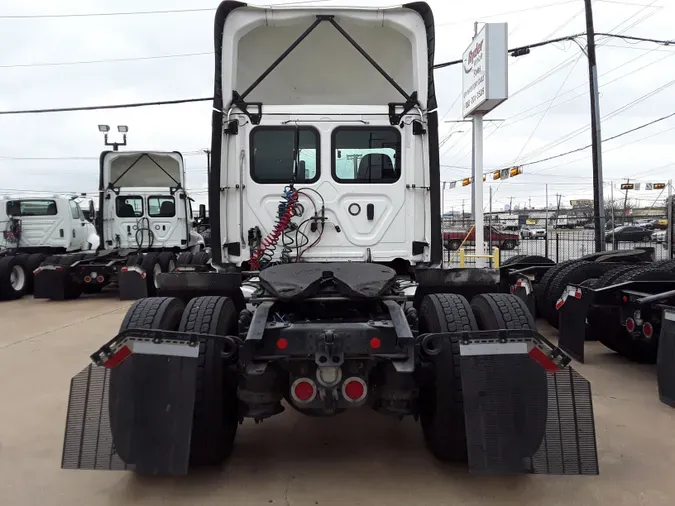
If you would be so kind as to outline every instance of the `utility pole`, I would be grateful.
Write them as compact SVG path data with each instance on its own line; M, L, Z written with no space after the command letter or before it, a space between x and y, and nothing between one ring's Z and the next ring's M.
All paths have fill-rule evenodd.
M623 218L622 222L626 222L627 213L628 193L628 188L626 188L624 202L624 207ZM629 178L626 180L627 184L630 183L630 178Z
M584 0L585 6L587 42L587 51L589 74L592 142L592 153L594 197L595 231L595 252L604 251L605 243L603 238L605 225L603 189L601 131L598 86L595 40L592 7L592 0Z
M509 216L511 213L513 208L513 204L512 203L513 201L513 197L510 197L509 212Z
M532 209L531 201L531 197L529 197L528 202L528 209Z
M209 149L205 149L203 150L206 155L207 159L207 174L211 175L210 174L211 166L211 150Z

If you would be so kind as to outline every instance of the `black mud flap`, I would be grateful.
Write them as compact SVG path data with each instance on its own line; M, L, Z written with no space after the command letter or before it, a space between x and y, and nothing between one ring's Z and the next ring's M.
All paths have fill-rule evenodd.
M70 272L68 268L63 266L57 266L49 265L40 267L34 272L33 283L33 294L35 299L66 300L67 283L70 283Z
M671 407L675 408L675 308L671 307L663 308L661 330L659 338L658 354L657 361L657 376L659 396L661 402Z
M585 361L585 341L592 337L587 334L592 331L587 319L594 300L594 293L592 289L575 285L568 285L556 303L559 319L559 335L558 346L565 352L581 363Z
M143 298L148 297L148 282L145 270L137 266L128 266L121 269L118 277L119 289L119 294L120 300L137 300Z
M460 344L460 360L470 473L490 475L519 474L596 475L599 471L590 383L569 366L559 362L560 352L536 338L516 337L510 331L499 339L470 339Z
M93 364L81 371L71 382L62 460L62 469L115 470L133 470L142 474L163 475L183 475L188 471L191 434L194 405L198 346L193 347L193 356L161 355L157 353L177 353L169 349L172 343L159 344L144 340L134 344L133 352L121 350L123 361L112 368ZM147 355L149 349L164 346L165 350L152 351Z

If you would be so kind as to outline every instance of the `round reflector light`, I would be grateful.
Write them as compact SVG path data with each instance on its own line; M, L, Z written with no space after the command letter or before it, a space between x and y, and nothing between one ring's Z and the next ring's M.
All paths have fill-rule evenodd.
M299 378L292 384L291 389L291 394L294 401L301 403L309 403L315 398L316 394L316 387L313 381L305 378Z
M346 380L343 384L343 395L345 399L351 402L358 402L364 399L367 392L367 388L365 382L359 378L354 377Z
M92 280L93 279L89 276L85 276L84 279L85 283L90 283Z
M628 318L626 321L626 328L629 332L633 332L635 329L635 321L632 319L634 318Z
M645 322L643 326L643 333L645 337L650 338L652 337L654 330L652 324L649 322Z

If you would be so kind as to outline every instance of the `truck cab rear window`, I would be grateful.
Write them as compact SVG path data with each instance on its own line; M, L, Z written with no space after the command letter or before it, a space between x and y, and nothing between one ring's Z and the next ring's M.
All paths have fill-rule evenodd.
M318 180L320 167L319 133L316 129L307 127L261 126L254 129L250 136L250 170L251 178L257 183L270 183L288 184L294 177L296 133L298 138L298 154L299 164L295 181L301 183L310 183Z
M393 183L399 180L401 172L400 154L401 150L401 138L398 129L387 127L341 127L334 130L332 136L332 175L335 180L342 183Z
M127 218L134 218L143 216L143 198L139 196L118 196L116 199L116 213L118 217Z
M11 200L6 202L6 214L9 216L52 216L57 215L57 203L53 200Z
M166 218L175 216L175 201L173 197L169 196L152 196L148 198L148 215L151 217L162 217Z

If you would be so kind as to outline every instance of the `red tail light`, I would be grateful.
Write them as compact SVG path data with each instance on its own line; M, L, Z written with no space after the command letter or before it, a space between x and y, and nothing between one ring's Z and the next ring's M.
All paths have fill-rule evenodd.
M90 283L92 280L92 278L88 275L84 277L84 282L86 283Z
M654 330L652 324L649 322L645 322L643 326L643 333L646 338L651 338L653 335Z
M311 380L307 378L300 378L295 380L291 387L291 396L295 402L305 404L311 402L316 397L317 391L315 383Z
M345 399L350 402L357 402L361 401L366 398L367 392L367 386L365 382L361 379L357 377L352 377L345 380L342 387L342 392Z
M632 332L634 331L636 326L635 322L633 318L628 318L626 321L626 328L628 332Z
M96 281L99 283L103 283L105 280L104 276L100 275L96 278Z

